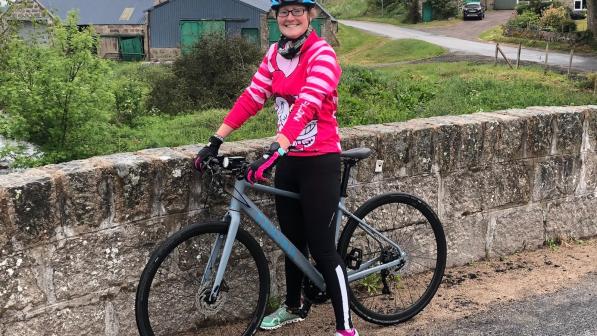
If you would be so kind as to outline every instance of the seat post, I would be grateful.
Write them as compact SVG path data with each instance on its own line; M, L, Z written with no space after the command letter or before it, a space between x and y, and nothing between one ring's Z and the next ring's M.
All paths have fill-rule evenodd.
M341 182L340 196L343 197L347 197L347 189L348 181L350 176L350 172L351 168L355 165L357 161L353 159L345 159L343 162L344 169L343 170Z

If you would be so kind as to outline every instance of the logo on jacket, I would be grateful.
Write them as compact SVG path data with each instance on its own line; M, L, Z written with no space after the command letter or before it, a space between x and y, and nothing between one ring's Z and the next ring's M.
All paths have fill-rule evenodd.
M292 145L298 150L303 150L313 145L317 134L317 120L313 120L306 124L306 125L302 131L293 143ZM287 121L291 110L292 110L292 105L283 97L276 97L274 104L278 116L278 120L277 125L279 132L283 128Z

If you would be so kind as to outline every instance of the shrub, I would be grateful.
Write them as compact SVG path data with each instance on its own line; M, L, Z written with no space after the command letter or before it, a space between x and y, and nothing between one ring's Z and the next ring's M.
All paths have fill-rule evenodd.
M194 109L229 108L248 84L257 67L262 56L261 50L257 46L238 37L228 38L219 34L205 35L188 54L184 54L174 62L171 72L160 74L158 79L151 83L152 88L151 92L150 105L165 113L173 115Z
M519 15L527 11L530 11L530 8L528 3L519 3L515 8L516 11L518 15Z
M545 2L541 0L530 0L528 6L529 10L533 12L538 15L541 15L543 11L553 4L551 3L553 2Z
M419 12L419 1L417 0L411 0L409 4L408 5L408 11L406 17L405 15L404 23L408 23L415 24L421 21L421 18Z
M451 17L455 17L458 13L458 7L457 3L451 0L426 0L431 2L432 11L433 19L446 19Z
M145 82L133 79L123 79L115 82L114 86L115 106L115 114L114 118L116 122L131 125L136 118L147 114L148 113L145 106L145 101L149 91L149 89Z
M86 148L83 148L80 139L88 137L87 131L95 132L99 124L108 123L114 100L108 80L109 69L106 62L98 57L94 52L96 45L93 32L87 29L80 30L77 25L77 16L71 12L64 24L58 22L52 27L49 45L39 45L14 39L7 45L6 58L7 69L1 75L3 84L0 96L10 121L6 123L5 132L17 139L29 141L41 146L42 150L54 150L62 152L58 160L74 159L87 155Z
M576 23L571 19L565 7L557 7L551 6L543 12L540 22L543 28L549 30L559 32L570 32L576 30Z
M516 28L526 29L534 26L538 26L540 22L540 16L535 13L531 11L526 11L519 15L517 15L509 20L506 24L506 26Z

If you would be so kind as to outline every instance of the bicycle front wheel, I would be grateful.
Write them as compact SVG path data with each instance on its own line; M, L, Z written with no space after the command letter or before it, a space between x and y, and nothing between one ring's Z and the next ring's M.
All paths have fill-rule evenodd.
M139 331L141 336L206 335L252 335L263 317L270 285L268 265L265 255L257 242L245 231L239 228L220 288L220 293L215 301L209 299L229 224L220 221L186 227L170 237L153 252L143 272L137 289L136 304L136 318Z
M354 215L395 243L392 244L377 235L367 231L355 219L350 219L342 233L338 247L339 253L346 262L348 271L369 268L396 261L398 265L368 275L349 284L351 295L351 308L358 315L367 321L383 325L390 325L406 321L420 312L430 301L437 291L444 273L446 258L446 242L442 226L437 216L425 202L411 195L400 193L389 193L372 198L359 207Z

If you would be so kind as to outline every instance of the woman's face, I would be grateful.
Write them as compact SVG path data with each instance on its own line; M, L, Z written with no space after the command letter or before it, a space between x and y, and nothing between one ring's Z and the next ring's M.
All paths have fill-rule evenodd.
M281 33L289 39L296 39L306 32L309 26L309 11L307 7L299 5L287 5L281 7L278 11L277 20Z

